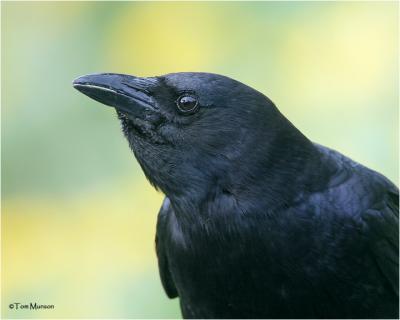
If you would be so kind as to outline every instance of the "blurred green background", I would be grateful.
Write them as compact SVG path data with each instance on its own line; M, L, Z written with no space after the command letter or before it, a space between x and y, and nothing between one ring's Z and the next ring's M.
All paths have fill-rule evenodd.
M2 316L8 318L180 318L178 301L166 298L159 280L154 245L155 221L163 197L150 187L122 136L114 111L87 98L72 88L71 81L78 76L89 73L110 71L145 76L181 71L208 71L233 77L265 93L296 126L312 140L327 145L384 174L397 184L398 168L398 39L397 28L398 2L214 2L170 3L150 2L2 2L2 298ZM12 302L54 304L55 310L9 310L8 305Z

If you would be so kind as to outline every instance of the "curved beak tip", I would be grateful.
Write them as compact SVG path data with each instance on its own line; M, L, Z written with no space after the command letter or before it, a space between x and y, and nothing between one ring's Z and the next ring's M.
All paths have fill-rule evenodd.
M79 86L81 77L79 77L75 78L72 82L72 86L74 87Z

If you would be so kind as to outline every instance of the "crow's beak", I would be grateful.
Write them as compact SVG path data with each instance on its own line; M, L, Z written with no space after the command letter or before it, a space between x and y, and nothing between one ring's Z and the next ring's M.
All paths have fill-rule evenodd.
M73 81L73 86L82 93L97 101L106 105L114 107L123 112L128 113L136 117L140 117L146 110L154 110L156 109L154 101L151 94L151 90L157 85L157 78L143 78L120 74L104 73L102 74L96 74L86 75L78 78Z

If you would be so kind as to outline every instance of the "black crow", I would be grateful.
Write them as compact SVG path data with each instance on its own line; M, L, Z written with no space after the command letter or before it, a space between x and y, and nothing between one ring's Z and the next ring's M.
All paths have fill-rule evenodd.
M154 187L161 190L166 196L158 216L156 245L161 281L169 298L179 297L183 318L398 318L398 188L382 175L355 162L335 151L311 142L281 114L271 100L259 92L239 82L224 76L206 73L177 73L156 77L141 78L128 75L107 73L83 76L73 82L74 87L95 100L115 108L122 125L122 130L146 176Z

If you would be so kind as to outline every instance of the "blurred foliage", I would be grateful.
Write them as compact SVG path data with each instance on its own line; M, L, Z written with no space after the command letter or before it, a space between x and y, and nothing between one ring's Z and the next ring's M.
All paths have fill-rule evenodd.
M180 318L177 300L167 300L159 281L154 246L155 220L163 197L149 186L122 136L113 110L99 105L72 89L70 81L82 74L107 71L149 76L178 71L205 71L224 74L256 88L270 97L290 120L312 140L331 147L384 174L397 183L398 169L398 38L397 25L398 3L391 2L58 2L2 2L2 317L13 318L101 318ZM7 305L12 302L54 304L55 310L10 310Z

